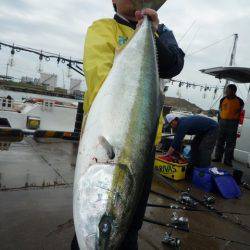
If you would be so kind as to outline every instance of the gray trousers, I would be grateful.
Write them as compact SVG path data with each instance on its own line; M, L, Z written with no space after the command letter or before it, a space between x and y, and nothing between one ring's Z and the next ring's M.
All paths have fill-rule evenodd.
M217 141L216 145L215 158L221 160L222 160L224 153L224 162L231 163L233 159L234 149L236 144L237 134L238 125L238 121L230 120L220 120L219 123L219 132Z
M213 130L206 132L208 133L196 135L192 141L191 146L191 163L193 166L200 167L209 167L211 164L211 157L215 145L218 132L218 128Z

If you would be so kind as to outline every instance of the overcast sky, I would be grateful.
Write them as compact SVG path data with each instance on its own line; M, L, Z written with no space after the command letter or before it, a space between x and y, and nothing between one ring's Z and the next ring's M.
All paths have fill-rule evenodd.
M240 34L237 48L236 61L236 66L250 67L250 35L249 31L250 21L250 0L211 0L207 1L195 0L168 0L159 12L160 21L172 29L181 47L186 52L185 66L181 74L176 79L204 84L222 86L222 83L212 77L202 74L198 70L204 68L228 65L233 42L233 36L229 37L235 33ZM62 54L69 57L82 58L84 39L87 29L94 20L105 17L112 17L114 13L112 7L111 0L5 0L0 0L0 41L53 52ZM38 57L29 55L22 52L14 56L14 66L9 70L9 74L18 77L25 75L38 77ZM204 108L208 108L213 102L213 93L208 93L205 97L198 88L188 90L184 87L179 90L174 86L167 91L170 96L180 96ZM52 62L42 64L44 72L56 73L60 76L58 85L63 86L63 80L67 87L68 71L66 67ZM2 48L0 52L0 74L5 74L6 64L10 55L9 49ZM228 38L219 43L197 53L193 53L223 38ZM248 86L240 88L239 95L245 98ZM82 76L70 72L76 79Z

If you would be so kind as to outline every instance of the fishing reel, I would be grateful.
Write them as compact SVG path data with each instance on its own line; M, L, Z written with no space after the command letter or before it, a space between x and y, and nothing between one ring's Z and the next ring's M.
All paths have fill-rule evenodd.
M212 196L206 195L204 195L203 199L203 203L206 205L210 205L214 204L216 199L215 198L215 197L211 195Z
M250 190L250 185L247 183L243 181L242 184L242 185L245 189Z
M181 200L181 202L191 207L195 207L198 205L198 201L197 203L192 197L191 199L189 192L182 192L180 200Z
M170 247L174 248L179 249L181 244L181 240L178 238L173 237L172 238L171 233L166 232L163 238L162 243L163 243L169 246Z
M175 211L173 214L173 217L171 219L171 225L176 228L183 231L187 231L188 233L189 229L189 221L187 217L179 217Z

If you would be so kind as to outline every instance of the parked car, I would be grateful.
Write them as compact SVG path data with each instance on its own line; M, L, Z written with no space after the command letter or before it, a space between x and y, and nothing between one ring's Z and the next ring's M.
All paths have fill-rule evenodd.
M234 159L238 161L249 165L250 167L250 94L249 94L243 110L240 117L240 121L238 129L238 136L234 153Z

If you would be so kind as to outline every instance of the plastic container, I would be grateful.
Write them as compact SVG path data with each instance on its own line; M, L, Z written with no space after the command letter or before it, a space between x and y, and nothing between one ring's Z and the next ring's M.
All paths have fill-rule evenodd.
M191 160L191 147L192 146L188 145L184 147L183 152L184 153L182 153L185 158L190 162Z
M218 171L225 173L222 175L216 175L209 171L210 168L194 168L192 177L192 181L195 186L207 192L219 192L223 198L227 199L238 198L241 196L241 192L237 184L234 179L227 171L219 169L221 170Z
M214 181L217 188L217 189L222 196L223 198L227 199L238 198L241 196L241 192L239 187L232 176L228 173L225 170L225 174L220 176L221 175L215 175L214 177Z
M182 164L170 162L166 160L164 156L156 156L155 160L154 167L160 171L160 174L171 179L176 180L181 180L185 179L185 176L188 163L184 163Z
M212 192L215 190L215 186L212 173L210 171L209 173L209 168L194 168L192 177L192 181L195 186L202 189L203 190L207 192Z

